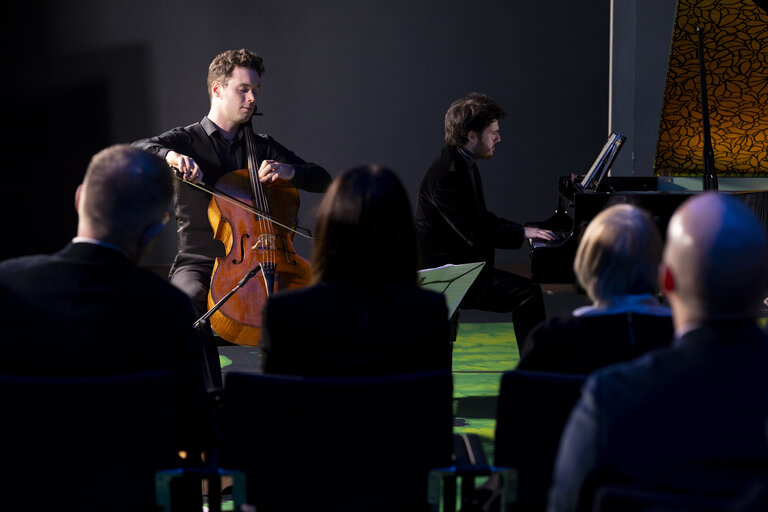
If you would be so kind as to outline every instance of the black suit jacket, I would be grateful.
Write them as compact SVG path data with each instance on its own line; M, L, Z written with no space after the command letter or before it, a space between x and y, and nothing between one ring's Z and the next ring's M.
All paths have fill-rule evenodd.
M202 345L193 326L195 318L188 298L165 280L132 264L125 256L109 248L88 243L75 243L52 255L27 256L0 262L0 286L3 306L0 310L3 325L9 327L0 339L0 372L19 375L74 376L109 375L169 369L176 377L184 437L201 442L197 435L207 435L209 426Z
M651 350L669 345L673 338L674 330L671 316L664 316L636 313L618 313L606 315L555 317L540 324L530 333L523 346L517 369L579 374L587 374L607 365L629 360Z
M631 362L613 365L591 374L562 436L548 511L591 510L589 502L596 485L614 484L689 494L737 495L756 482L764 482L768 472L768 442L765 437L768 417L768 338L753 321L709 325L687 333L670 347L652 351Z
M455 146L446 146L432 163L420 185L415 214L415 220L424 267L434 267L450 263L487 262L476 283L482 283L488 279L494 266L496 248L513 249L520 248L524 240L524 231L522 225L499 217L487 210L483 197L482 186L478 180L476 191L466 160ZM473 287L472 294L482 287L478 284Z
M415 372L451 368L451 350L448 333L447 307L443 295L422 289L416 286L394 285L369 288L359 283L335 282L280 292L269 298L263 310L262 335L261 346L265 356L264 371L270 373L323 376L360 376Z

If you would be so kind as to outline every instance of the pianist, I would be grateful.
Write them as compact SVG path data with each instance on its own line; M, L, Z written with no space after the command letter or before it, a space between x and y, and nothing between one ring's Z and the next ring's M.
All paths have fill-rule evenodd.
M592 301L592 305L578 308L569 315L551 318L533 329L523 346L518 369L580 374L585 374L609 364L632 359L652 349L668 345L674 336L671 311L657 300L657 275L662 253L662 243L659 231L652 219L643 209L627 204L617 204L601 211L588 225L580 242L573 265L576 278Z
M527 238L555 239L551 231L522 225L496 216L486 208L480 175L476 160L492 158L496 145L500 142L499 123L507 114L494 99L482 94L471 93L452 103L445 116L445 135L446 145L431 165L422 181L418 195L415 218L424 267L429 267L482 261L486 263L481 273L462 301L460 308L482 310L502 313L511 312L517 341L522 342L532 327L546 319L541 289L529 279L494 268L494 253L496 248L513 249L519 248Z

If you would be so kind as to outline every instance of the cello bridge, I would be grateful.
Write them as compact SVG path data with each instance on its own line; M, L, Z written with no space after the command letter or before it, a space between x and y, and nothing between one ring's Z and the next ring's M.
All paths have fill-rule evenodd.
M252 248L260 252L269 251L273 251L277 250L277 236L274 234L261 234L258 238L256 244L253 245Z

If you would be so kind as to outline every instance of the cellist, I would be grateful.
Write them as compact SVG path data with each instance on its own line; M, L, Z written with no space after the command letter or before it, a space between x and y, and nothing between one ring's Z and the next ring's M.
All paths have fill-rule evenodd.
M183 179L195 183L205 178L205 182L213 186L222 175L247 167L247 157L243 129L244 123L249 123L256 110L256 98L265 69L262 58L249 49L227 50L216 56L209 65L207 87L210 100L210 112L199 122L183 127L174 128L160 135L134 142L134 145L156 154L165 159L168 164L178 169ZM190 296L199 316L207 311L207 297L215 258L224 255L224 248L221 242L213 238L207 212L211 197L205 192L176 180L174 202L178 226L178 251L169 273L170 281ZM331 181L331 176L323 167L306 162L268 135L257 135L255 147L256 157L260 164L258 174L260 181L266 186L284 181L296 188L312 192L325 192ZM215 345L228 343L207 333L209 357L218 369L218 353Z

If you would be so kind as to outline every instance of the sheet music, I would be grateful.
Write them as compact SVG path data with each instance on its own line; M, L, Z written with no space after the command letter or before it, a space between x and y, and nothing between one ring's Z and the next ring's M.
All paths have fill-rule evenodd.
M449 264L434 268L420 270L418 273L418 283L422 288L441 293L445 296L448 309L448 315L449 319L453 315L467 291L479 274L485 262L475 262L477 263L457 264Z

